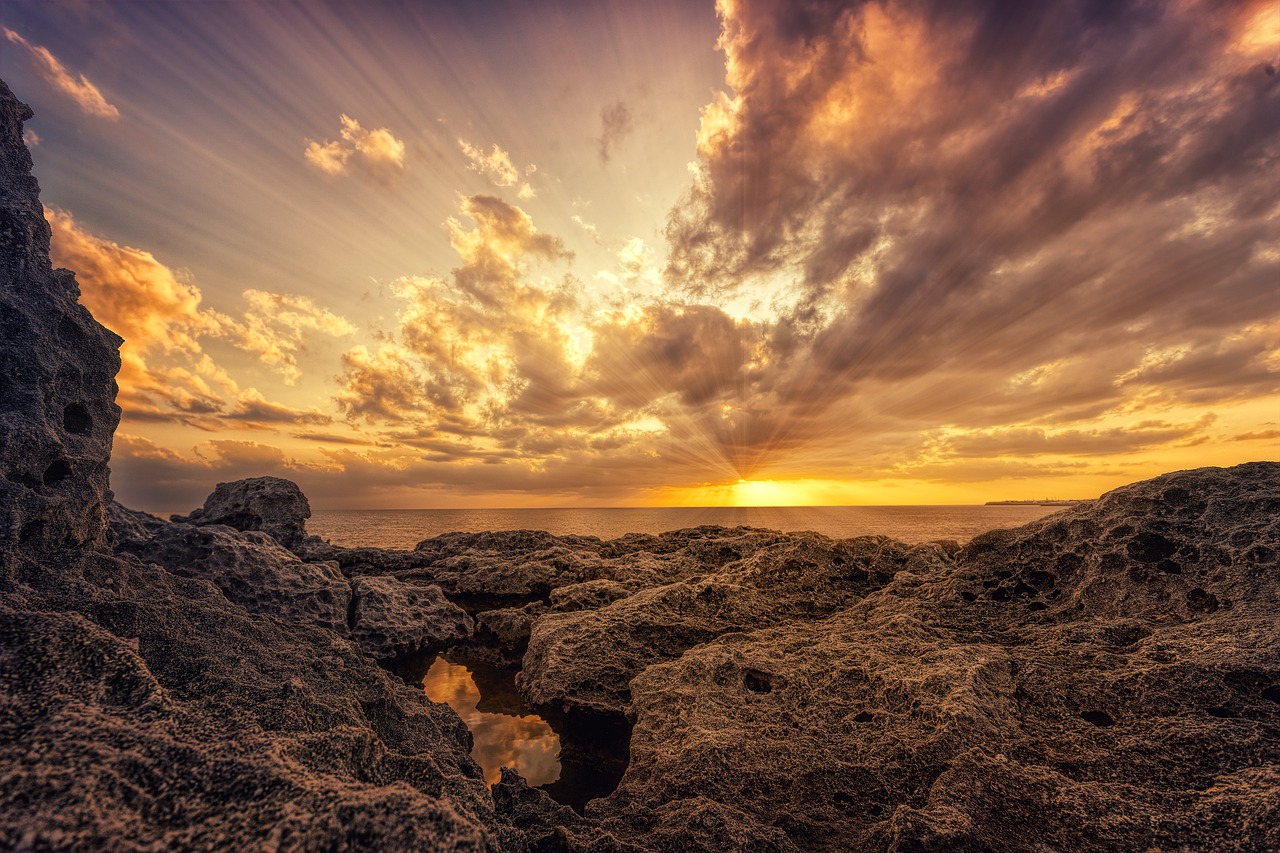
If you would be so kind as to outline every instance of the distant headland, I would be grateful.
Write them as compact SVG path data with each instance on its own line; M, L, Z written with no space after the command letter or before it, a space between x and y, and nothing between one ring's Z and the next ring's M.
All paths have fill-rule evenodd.
M1043 499L1041 500L1010 500L988 501L983 505L990 506L1073 506L1091 502L1083 499Z

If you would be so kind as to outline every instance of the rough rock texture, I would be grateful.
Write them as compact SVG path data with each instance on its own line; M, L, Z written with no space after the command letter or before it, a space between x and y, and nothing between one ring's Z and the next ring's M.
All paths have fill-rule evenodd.
M136 553L148 544L156 533L169 523L158 517L144 512L127 508L113 500L108 506L109 538L114 549L121 552Z
M52 269L49 258L50 227L44 218L30 156L22 141L22 124L32 113L0 80L0 573L11 571L14 554L45 555L56 549L98 545L106 542L106 508L110 500L108 459L120 412L114 401L120 338L97 323L78 302L79 290L72 272Z
M352 637L369 654L378 659L430 649L438 649L466 640L472 635L473 621L462 609L446 600L438 586L419 586L407 584L390 577L362 577L351 584L352 601L350 615Z
M978 537L952 563L907 565L886 585L827 618L720 636L672 660L647 667L631 681L632 761L617 793L587 809L622 840L673 838L707 851L743 849L737 840L706 839L685 823L714 805L739 812L734 829L762 840L770 830L786 834L776 849L827 850L1135 849L1280 850L1280 464L1258 464L1176 473L1116 490L1094 502L1019 528ZM590 614L605 621L630 598Z
M711 562L709 573L641 591L601 608L550 614L533 624L519 683L532 703L601 712L622 713L630 700L629 683L640 671L657 662L677 658L689 649L723 634L800 620L812 621L849 606L905 568L928 572L948 560L946 550L938 545L909 546L877 536L835 542L816 534L798 534L756 549L733 548L726 535L714 553L750 555L718 566Z
M160 527L138 553L143 559L157 563L177 575L207 580L217 586L229 601L242 605L252 612L271 615L297 622L320 625L344 635L348 629L348 614L352 590L335 563L305 563L265 533L255 531L239 532L223 526L197 526L181 523L171 523Z
M261 531L273 537L284 547L293 547L306 537L305 520L311 516L309 502L297 485L291 481L275 477L257 477L226 483L219 483L200 508L195 509L187 516L173 516L172 521L199 525L223 525L242 531Z

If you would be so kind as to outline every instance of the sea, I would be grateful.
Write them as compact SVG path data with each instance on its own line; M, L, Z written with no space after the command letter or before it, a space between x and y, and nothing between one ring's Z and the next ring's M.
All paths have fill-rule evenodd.
M835 539L878 534L911 543L938 540L966 541L991 529L1017 527L1063 509L1055 506L1021 505L939 505L931 506L596 508L436 509L406 510L314 510L306 529L338 546L411 549L419 542L444 533L514 530L541 530L557 535L584 535L609 540L631 533L654 534L704 525L741 526L793 532L813 531Z

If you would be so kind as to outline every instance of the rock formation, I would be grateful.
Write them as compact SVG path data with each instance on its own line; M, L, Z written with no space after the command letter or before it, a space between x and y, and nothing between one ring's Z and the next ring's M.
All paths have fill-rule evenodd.
M92 547L105 543L106 509L110 499L108 463L113 433L121 414L114 401L120 338L98 324L78 302L79 291L72 272L52 269L49 257L50 225L45 221L29 154L22 140L22 123L33 115L0 80L0 573L12 572L17 554L44 556L57 549Z
M187 516L173 516L172 520L197 525L223 525L242 531L261 531L271 536L284 547L291 547L301 542L306 535L305 520L311 516L309 503L299 487L291 481L275 477L256 477L225 483L219 483L200 508L195 509Z

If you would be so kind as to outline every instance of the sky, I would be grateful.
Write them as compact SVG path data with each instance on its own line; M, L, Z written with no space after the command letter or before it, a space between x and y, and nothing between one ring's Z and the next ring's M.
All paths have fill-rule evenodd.
M1169 470L1280 457L1280 4L1269 2L1077 0L1034 4L996 0L741 0L403 3L0 0L0 77L36 111L26 130L53 235L53 263L76 271L85 306L125 339L111 479L119 501L136 508L173 513L196 507L216 482L268 474L298 481L316 508L960 504L1002 499L1083 498Z

